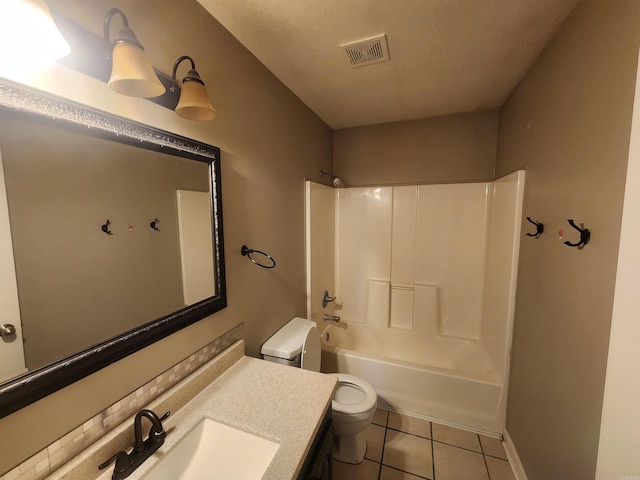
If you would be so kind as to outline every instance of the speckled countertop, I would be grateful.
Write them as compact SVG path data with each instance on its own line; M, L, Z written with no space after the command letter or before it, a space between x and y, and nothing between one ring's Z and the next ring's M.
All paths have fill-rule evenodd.
M163 446L128 478L132 480L141 479L166 453L204 418L212 419L259 436L278 441L281 445L262 479L269 480L280 480L296 478L308 453L325 413L330 406L336 384L334 377L240 355L235 362L182 407L162 423L169 432ZM50 478L70 479L75 478L109 480L114 469L110 466L100 474L95 470L95 476L87 477L87 472L75 467ZM81 456L86 457L102 458L118 451L112 443L108 446L98 446L100 453L91 452L91 447ZM159 399L148 406L161 416L167 403ZM133 432L133 422L120 428ZM212 362L215 368L216 358ZM123 434L114 432L114 436Z
M173 417L164 422L166 428L176 427L167 438L163 447L167 452L175 441L187 434L204 417L209 418L245 431L278 441L281 445L263 478L277 480L296 478L317 430L333 395L335 381L329 376L251 358L243 357ZM144 478L131 475L131 479Z

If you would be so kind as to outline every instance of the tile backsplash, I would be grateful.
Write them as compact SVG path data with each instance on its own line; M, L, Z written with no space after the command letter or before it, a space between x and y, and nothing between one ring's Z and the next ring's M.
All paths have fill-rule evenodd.
M103 411L99 413L16 467L0 476L0 480L39 480L44 478L104 435L114 427L134 414L144 406L210 360L220 354L235 342L244 338L245 332L243 323L236 327L172 367Z

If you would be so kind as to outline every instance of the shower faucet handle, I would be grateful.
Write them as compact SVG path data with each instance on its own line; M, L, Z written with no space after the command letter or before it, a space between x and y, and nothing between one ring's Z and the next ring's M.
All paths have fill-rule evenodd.
M14 325L12 324L7 323L7 324L0 325L0 337L6 338L13 337L16 335L16 329Z
M328 304L329 303L335 301L336 297L333 297L329 296L328 292L326 289L323 293L322 304L323 308L326 308Z

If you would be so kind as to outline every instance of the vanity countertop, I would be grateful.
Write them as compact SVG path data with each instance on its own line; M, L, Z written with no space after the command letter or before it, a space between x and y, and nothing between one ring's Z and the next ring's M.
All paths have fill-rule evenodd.
M128 478L132 480L142 479L155 463L205 417L263 437L280 442L280 447L262 479L269 480L296 479L324 416L331 403L337 380L331 376L265 361L250 357L242 356L211 383L162 423L169 432L163 446L132 474ZM99 475L96 469L96 478L100 480L110 480L113 469L112 465ZM152 402L149 407L161 416L162 403ZM133 422L126 422L121 428L133 430ZM59 478L77 478L73 475L64 475Z
M264 437L276 440L281 444L263 479L278 480L296 478L326 411L329 407L337 380L330 376L247 357L243 357L220 377L173 416L164 422L166 428L176 427L174 431L168 435L162 448L168 451L174 442L190 431L203 418L209 418ZM131 475L131 479L143 477Z

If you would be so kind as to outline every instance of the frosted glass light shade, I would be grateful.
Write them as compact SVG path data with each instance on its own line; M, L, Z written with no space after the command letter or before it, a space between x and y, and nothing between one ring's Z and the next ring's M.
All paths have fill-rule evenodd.
M180 99L175 110L176 114L181 117L186 119L200 121L212 120L216 117L216 113L207 94L206 90L203 84L195 80L185 80L182 85Z
M143 49L136 45L124 42L116 42L113 48L112 57L112 70L111 77L108 84L111 89L121 94L130 96L150 98L159 96L165 93L166 89L156 75L150 62Z

